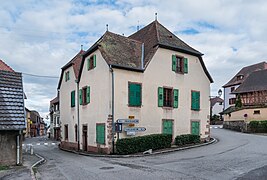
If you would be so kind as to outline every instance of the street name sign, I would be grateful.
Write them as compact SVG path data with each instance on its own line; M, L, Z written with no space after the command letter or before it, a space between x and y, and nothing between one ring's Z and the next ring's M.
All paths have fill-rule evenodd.
M118 119L117 122L119 123L130 124L134 124L132 123L136 124L140 122L139 121L138 119Z
M130 127L128 128L124 128L124 131L128 132L129 131L136 131L134 132L139 131L144 131L147 129L144 127Z

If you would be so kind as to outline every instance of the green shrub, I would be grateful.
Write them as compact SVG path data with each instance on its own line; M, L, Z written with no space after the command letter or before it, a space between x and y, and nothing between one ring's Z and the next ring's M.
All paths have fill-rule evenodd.
M267 122L266 120L264 121L251 121L249 124L249 125L251 132L258 133L266 133L267 131Z
M172 135L168 134L152 134L150 135L141 136L137 137L127 138L117 140L116 145L116 150L117 154L131 154L139 152L142 152L150 149L155 150L160 149L167 148L171 147L172 139Z
M200 141L200 137L199 135L185 134L183 135L176 136L175 141L175 145L180 146L182 146L188 144L199 143Z

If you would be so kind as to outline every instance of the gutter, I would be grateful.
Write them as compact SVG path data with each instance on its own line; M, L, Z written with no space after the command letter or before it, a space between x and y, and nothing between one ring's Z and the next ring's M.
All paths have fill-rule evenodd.
M80 125L79 110L79 81L77 80L74 81L77 83L77 136L78 148L77 146L79 152L80 148Z
M18 166L20 163L20 140L21 130L19 130L19 135L17 135L17 157L16 162Z
M115 148L114 135L114 128L115 130L114 123L114 72L112 67L110 64L110 70L112 77L112 151L113 155L115 152Z
M143 71L144 67L144 43L142 43L142 47L141 50L142 48L141 61L141 68Z

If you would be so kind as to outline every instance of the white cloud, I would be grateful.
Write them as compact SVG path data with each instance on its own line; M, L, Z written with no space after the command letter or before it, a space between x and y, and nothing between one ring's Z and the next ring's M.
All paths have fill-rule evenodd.
M127 36L136 31L136 25L146 25L155 19L154 13L158 12L158 21L169 29L190 45L205 54L203 58L215 82L212 86L212 93L216 94L217 90L231 78L238 70L244 66L266 60L267 30L267 2L263 0L252 1L238 0L234 1L226 0L204 0L200 2L193 0L167 0L163 2L159 0L150 0L146 1L138 0L128 1L124 0L112 1L96 1L52 0L46 1L24 0L6 1L2 0L0 10L0 59L2 59L13 68L18 71L35 74L59 76L61 67L69 61L79 50L82 43L85 49L89 48L106 30L106 24L109 24L109 30L119 34L123 33ZM29 108L39 110L44 114L48 113L49 100L56 96L57 80L34 78L25 76L24 83L26 93L28 97L26 104ZM179 33L188 29L194 29L199 34L185 34Z

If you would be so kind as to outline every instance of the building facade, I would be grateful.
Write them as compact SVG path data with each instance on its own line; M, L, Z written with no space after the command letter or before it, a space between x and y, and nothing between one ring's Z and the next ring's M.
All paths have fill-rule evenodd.
M121 36L108 31L90 48L82 54L82 59L78 78L75 78L74 67L65 68L62 72L59 88L60 96L60 109L62 125L63 126L61 146L65 148L104 153L111 153L113 144L116 139L157 133L165 133L172 134L174 139L176 135L185 134L199 134L203 140L209 137L209 105L210 83L213 82L204 64L201 53L188 45L182 41L157 21L152 22L152 23L128 37ZM136 120L136 124L126 124L128 123L116 124L122 127L122 132L118 133L115 137L112 133L112 125L118 122L122 122L126 119L132 119Z
M52 100L50 102L50 138L54 139L55 140L60 140L61 136L60 137L61 129L60 117L59 104L59 100L58 96L56 97Z

